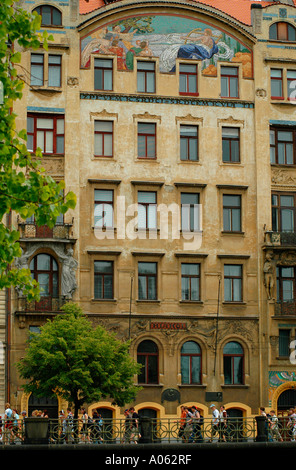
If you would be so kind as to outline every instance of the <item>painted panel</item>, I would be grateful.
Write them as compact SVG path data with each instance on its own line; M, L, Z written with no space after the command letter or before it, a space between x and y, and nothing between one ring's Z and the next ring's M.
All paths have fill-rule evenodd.
M202 61L202 75L217 76L217 61L242 63L243 73L244 78L252 78L253 73L252 60L252 52L247 46L221 29L217 29L209 23L198 21L188 17L156 14L148 16L127 17L100 27L81 39L81 68L88 68L90 64L90 57L91 53L113 54L117 55L117 64L118 70L133 70L135 56L142 57L159 57L160 72L169 73L174 73L177 58L184 59L197 59Z

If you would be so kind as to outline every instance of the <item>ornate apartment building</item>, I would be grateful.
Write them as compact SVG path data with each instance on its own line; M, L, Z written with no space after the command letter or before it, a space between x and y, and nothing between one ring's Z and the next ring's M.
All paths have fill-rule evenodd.
M160 1L148 0L75 0L23 1L22 8L42 14L42 27L55 36L48 50L40 49L23 53L21 73L26 84L22 100L15 106L18 127L27 129L29 151L42 147L44 168L57 180L64 179L67 189L77 194L77 207L59 219L53 230L35 225L33 220L13 220L20 227L23 252L18 265L28 267L44 289L40 302L29 303L17 292L12 293L9 355L10 401L29 411L43 404L22 394L22 385L13 364L22 356L30 330L36 330L68 300L77 302L95 325L101 324L124 340L131 339L130 355L144 366L135 381L142 386L134 405L138 411L162 418L178 416L180 404L195 404L207 418L211 402L224 404L231 416L255 416L260 406L275 408L280 415L296 402L296 377L290 347L296 331L296 240L295 236L296 182L296 5L292 0L273 2L243 0ZM100 408L106 416L123 417L123 410L106 402L89 404L89 409ZM46 402L46 408L54 415L61 404L58 396L56 401Z

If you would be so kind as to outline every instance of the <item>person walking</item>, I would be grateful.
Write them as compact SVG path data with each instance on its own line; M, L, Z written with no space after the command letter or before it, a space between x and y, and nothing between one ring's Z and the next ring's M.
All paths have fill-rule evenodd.
M130 442L136 444L137 444L139 439L141 436L139 430L139 416L136 412L134 407L132 407L129 409L131 416L131 431Z
M210 405L210 406L212 413L211 433L210 443L211 442L213 442L213 439L218 431L219 431L219 412L215 405L213 404Z
M227 430L227 412L224 405L221 405L220 407L219 418L219 441L222 442L226 442Z
M276 415L274 410L271 410L270 412L269 425L271 436L279 441L283 442L283 439L280 433L279 429L279 425L278 418Z

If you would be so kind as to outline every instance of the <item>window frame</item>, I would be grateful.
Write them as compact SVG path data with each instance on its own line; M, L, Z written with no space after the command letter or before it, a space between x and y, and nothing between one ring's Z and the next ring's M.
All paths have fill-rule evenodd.
M271 99L276 100L283 100L284 98L284 84L283 69L277 68L272 67L271 69L270 67L270 89ZM273 84L277 84L275 83L280 83L281 93L280 95L274 95L272 92L272 90ZM271 74L276 72L280 72L280 77L272 76L273 75Z
M96 146L94 142L94 157L97 158L114 158L114 121L109 120L105 120L95 119L94 122L94 140L96 140L96 136L101 136L102 155L95 153ZM111 136L111 153L112 154L108 155L104 153L105 149L105 137L107 136ZM96 123L101 123L111 123L111 131L97 130L96 129Z
M139 362L139 357L144 357L144 367L142 367L142 375L144 375L144 381L140 381L139 379L141 374L141 371L138 375L138 384L145 385L155 385L159 384L159 349L155 341L147 339L143 339L138 345L137 350L137 363L143 364L141 363L143 362ZM151 364L149 364L149 358L151 357L156 357L156 381L153 381L149 380L149 371L151 368ZM157 350L157 351L153 352L147 351L139 351L139 348L145 341L153 343L153 344Z
M293 25L288 22L284 21L280 21L273 23L269 28L269 40L275 41L292 42L296 42L296 29ZM279 27L283 27L284 25L286 29L286 33L284 38L279 38ZM295 39L289 39L289 28L290 26L290 31L294 30ZM272 37L271 36L271 29L276 30L272 32L275 33L276 38Z
M157 301L158 299L158 262L154 261L138 261L137 269L138 279L138 300L141 301ZM140 264L154 264L155 266L155 273L148 273L144 274L140 273ZM155 297L149 297L149 279L154 279L154 283ZM145 292L144 296L140 296L141 289L140 288L140 278L145 278Z
M141 160L156 160L157 158L157 124L154 122L147 122L139 121L137 124L137 158ZM149 156L148 153L148 138L154 137L154 156ZM146 125L150 125L154 127L154 133L142 132L140 132L140 127L141 125L145 126ZM140 147L140 139L144 138L144 146L145 148L144 155L140 155L139 149Z
M181 265L181 300L184 302L200 302L201 296L201 263L186 262L182 262ZM184 265L197 266L198 266L198 273L196 274L183 274L182 269ZM183 279L188 279L189 281L189 294L188 298L184 298L183 293L182 283ZM195 279L197 280L198 294L198 298L193 300L192 295L192 280L193 280Z
M31 259L29 264L29 268L33 279L39 282L39 275L46 274L48 275L48 295L40 295L40 300L35 302L35 310L48 311L52 311L53 305L53 299L58 299L60 295L60 278L59 265L57 261L54 256L49 253L45 252L41 252L34 255ZM47 255L50 259L50 269L38 269L38 257L42 255ZM54 291L54 283L56 284L56 294ZM54 282L54 274L56 277L56 281ZM33 268L31 268L31 264L33 261ZM53 268L55 262L56 269Z
M27 113L27 122L29 117L33 119L33 132L26 131L28 136L32 136L33 142L33 150L27 150L32 153L35 153L37 148L37 134L38 130L44 132L52 130L41 127L37 127L37 119L53 119L53 127L52 131L53 135L53 152L42 151L42 154L48 156L60 156L65 155L65 114L53 114L31 113ZM63 148L63 152L59 153L57 151L57 138L63 136L63 142L64 140ZM57 132L57 120L63 120L64 124L64 130L63 134ZM44 142L46 146L46 136Z
M182 385L201 385L202 383L202 351L200 345L194 340L188 340L182 343L180 355L181 357L181 381ZM198 382L193 381L192 376L192 364L194 356L199 358L199 378ZM189 381L187 382L183 381L183 375L182 370L183 372L182 361L182 357L188 357L189 359L189 365L188 372ZM182 353L183 346L187 343L195 343L198 347L200 352L198 353Z
M45 54L41 53L31 53L30 56L30 86L33 87L40 87L44 86L45 65L45 61L44 58ZM32 83L32 77L34 77L34 75L32 72L32 66L35 67L39 66L42 71L42 83L36 84ZM42 62L34 62L33 58L37 56L40 57L42 57ZM34 78L37 79L37 77Z
M237 164L241 163L241 131L240 127L224 126L222 126L222 162L225 163L232 163ZM238 144L238 160L234 160L232 157L233 152L232 149L232 142L237 142ZM223 137L223 130L225 130L226 129L237 130L237 137L228 136L224 135ZM225 160L224 147L223 142L227 142L229 160Z
M199 127L198 125L190 124L180 124L179 132L180 144L180 161L183 162L199 162ZM192 140L196 141L196 155L193 155L197 158L191 158L190 143L191 139ZM185 128L192 128L196 131L196 135L197 136L193 135L188 136L185 134L182 135L182 129L184 129ZM186 152L185 159L182 153L182 142L184 142L185 140L186 146Z
M137 93L141 93L154 94L156 93L156 62L154 61L149 61L137 60ZM149 75L152 79L153 86L153 90L148 90L149 85L148 83L148 79ZM148 65L153 65L153 69L149 70L150 69L140 68L143 64ZM139 89L139 81L141 78L141 86L143 83L143 90Z
M192 64L181 62L179 64L179 95L190 96L199 96L198 87L198 64ZM190 90L189 91L185 91L181 90L181 76L185 76L186 78L186 90ZM191 91L190 88L190 81L189 77L195 77L195 81L196 91ZM187 66L190 67L195 67L195 72L191 72L182 70L182 68Z
M94 57L94 90L97 91L105 92L109 92L113 91L114 87L114 61L112 58ZM102 72L102 87L97 89L96 84L96 71L98 71L101 70ZM107 82L106 73L111 71L111 88L106 88L105 83L106 80ZM109 62L111 65L111 67L107 67L103 65L99 66L97 65L99 61L104 62Z
M245 381L245 358L244 349L242 345L237 341L229 341L224 345L223 350L223 367L224 381L224 385L231 385L235 386L240 385L244 385ZM237 375L235 372L235 363L234 359L238 357L242 357L241 370L241 381L235 381L235 376ZM231 343L234 343L239 345L242 349L242 353L224 353L226 346ZM231 371L231 380L230 382L226 382L225 377L225 361L226 357L230 359Z
M113 260L101 259L97 259L95 260L94 261L94 300L104 301L105 300L114 300L114 262ZM102 271L97 271L96 273L96 269L95 267L96 263L109 263L111 267L111 272L107 273L106 273ZM111 277L112 283L112 288L111 297L105 295L105 291L106 287L105 282L105 277L108 277L107 276ZM102 297L100 297L96 296L96 278L100 278L99 277L103 280L101 284L102 288Z
M239 99L239 67L237 66L222 66L222 64L220 69L221 85L221 98ZM231 79L236 79L236 83L235 86L236 90L236 94L235 96L231 96L230 89L231 91ZM225 95L222 94L223 86L223 80L226 80L226 84L227 94ZM236 74L231 74L229 73L230 69L234 69L236 70Z
M137 202L138 206L142 206L145 210L145 226L141 227L139 227L139 219L138 222L138 230L157 230L157 191L142 190L138 190L137 193ZM155 201L154 203L150 202L139 202L139 196L140 192L142 194L148 193L147 194L155 195ZM154 216L155 226L150 226L150 212L151 208L154 209L153 214L154 212ZM139 209L138 212L139 214Z
M291 233L296 231L296 192L288 192L272 191L271 197L272 217L272 230L275 232L289 232ZM286 209L293 210L294 215L293 216L293 230L289 231L290 230L283 230L282 217L282 212ZM281 196L289 196L294 198L294 206L286 206L281 204ZM274 204L273 199L274 196L276 196L278 200L277 199L277 204ZM276 225L275 227L274 220L276 217Z
M60 54L48 54L48 87L51 88L61 88L62 86L62 55ZM60 70L59 71L59 85L50 85L50 69L53 68ZM57 57L60 59L60 63L59 64L55 63L56 64L50 64L50 58L52 58L53 57Z
M63 22L62 13L59 9L52 5L44 4L45 5L40 5L35 8L34 8L33 12L35 12L35 11L40 15L42 19L41 22L41 26L43 27L47 26L46 27L50 26L51 27L62 27ZM45 7L50 8L50 11L51 21L49 24L45 23L43 23L43 18L42 11ZM60 24L55 24L53 21L53 16L54 11L58 12L60 15Z
M288 302L295 302L296 298L296 266L292 265L293 266L282 266L278 265L280 266L276 266L276 288L277 302L283 303ZM284 290L283 288L283 284L284 280L288 280L290 281L293 288L293 297L294 298L285 300L283 294ZM283 276L283 273L282 275L284 269L292 269L293 271L293 276Z
M270 161L271 165L281 165L286 167L290 167L296 164L296 127L290 126L270 126ZM287 153L285 149L285 153L285 163L278 163L279 157L279 148L278 144L282 142L286 142L285 148L289 142L292 142L293 158L293 163L287 163ZM280 140L278 136L279 132L292 132L292 141L288 141ZM274 157L275 161L273 163L271 160L271 153L272 155L271 149L274 149ZM274 134L274 144L271 143L271 135L272 131Z
M295 96L294 97L290 97L290 83L294 81L296 82L296 69L287 69L286 71L287 79L286 77L287 87L287 99L290 101L295 102L296 100L296 89L295 87L293 91ZM291 72L295 74L295 78L291 78L288 76L289 72Z
M222 196L222 201L223 223L223 232L226 233L242 233L242 195L240 194L232 193L234 194L227 193L223 193ZM225 198L228 197L235 197L239 198L240 203L239 206L231 205L226 205L225 202ZM239 230L234 230L233 227L233 212L238 210L239 214ZM230 220L230 226L229 230L226 226L226 222L225 211L227 211L227 214L230 214L230 218L229 216L226 218Z
M181 219L181 232L194 233L200 232L201 228L200 211L199 207L200 205L200 196L201 198L200 192L195 192L181 191L180 196ZM188 195L193 196L197 196L197 203L189 203L189 204L182 202L182 196L186 196ZM188 219L189 225L185 226L185 222L184 218L186 214L183 213L184 210L188 208L189 205L189 215ZM196 215L194 210L196 205L198 211L197 218L197 227L196 224L195 215ZM192 209L193 211L193 217L192 214Z
M94 191L94 227L97 228L106 230L115 228L114 227L114 206L115 208L114 202L115 198L114 197L114 189L106 188L95 188ZM103 216L102 220L102 224L98 224L95 219L95 215L96 207L98 205L102 206L102 214L106 214L106 211L104 211L104 205L111 206L112 210L112 223L110 226L105 224L105 216ZM96 199L97 192L105 192L103 191L107 192L107 191L112 193L112 200Z
M239 303L243 302L243 271L244 267L243 264L225 263L223 268L224 286L224 302L227 303ZM225 271L225 267L232 267L230 266L236 267L240 267L240 275L237 276L233 274L232 275L230 274L226 275ZM234 284L235 280L240 280L239 293L239 299L237 300L234 299L235 286ZM231 293L230 298L226 298L226 280L229 280L231 283Z

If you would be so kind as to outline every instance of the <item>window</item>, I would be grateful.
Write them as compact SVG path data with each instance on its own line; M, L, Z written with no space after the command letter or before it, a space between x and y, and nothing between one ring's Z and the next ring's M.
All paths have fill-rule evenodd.
M113 121L94 121L94 133L95 131L94 140L94 152L95 156L100 157L113 157Z
M200 216L199 197L199 193L181 193L181 225L182 231L186 231L195 232L200 230Z
M241 195L227 195L223 194L223 230L227 232L241 232Z
M182 300L191 301L196 301L200 300L200 264L196 264L182 263L181 268L181 280Z
M222 66L221 69L221 97L236 98L238 97L238 68L236 67L228 67Z
M94 90L109 91L113 90L113 59L102 59L94 58Z
M222 161L225 163L229 162L230 163L236 163L240 161L240 129L233 127L222 127Z
M197 65L188 64L184 64L180 63L179 68L179 92L180 94L189 95L197 95Z
M138 262L138 292L139 300L157 300L157 262Z
M158 384L158 374L159 376L158 367L158 361L159 354L157 345L153 341L149 340L143 340L139 345L137 351L137 362L142 365L141 371L138 376L138 383L143 384Z
M296 199L295 201L296 193L285 194L275 193L272 196L272 230L276 232L295 232L295 217Z
M279 329L279 356L282 357L289 357L290 355L290 344L291 338L290 340L291 334L291 330L287 329Z
M113 299L113 276L114 278L113 269L113 261L94 261L94 299Z
M156 159L156 124L152 123L138 123L138 158Z
M296 70L287 70L287 95L289 100L295 101L296 97L296 92L295 94L296 86Z
M95 196L94 221L95 227L100 228L109 228L113 227L114 196L113 190L104 189L100 190L101 189L95 189L94 198Z
M295 266L277 266L276 270L277 282L277 301L282 302L288 302L294 300L295 285Z
M295 157L296 135L296 130L289 128L270 128L270 158L271 164L291 165L295 164Z
M52 6L48 5L42 5L33 10L43 17L42 18L41 25L44 26L61 26L62 24L62 15L60 11L56 8Z
M30 269L32 278L38 282L40 286L40 301L35 303L35 309L46 310L52 311L52 299L58 297L59 293L59 286L58 265L55 259L51 256L47 254L40 253L31 260L30 265Z
M44 82L44 55L42 54L33 54L32 52L31 57L31 77L30 84L33 86L43 86Z
M186 161L198 161L198 127L191 125L180 125L180 156L181 160Z
M156 202L157 197L156 192L138 191L138 229L157 229L157 206Z
M239 385L244 383L244 355L242 346L236 342L230 342L225 345L223 352L224 374L224 381L225 385Z
M201 350L199 346L196 342L192 341L187 341L182 345L181 352L181 378L182 384L189 384L187 385L196 384L201 384Z
M28 114L27 119L27 150L34 153L38 147L45 154L64 154L64 115L59 115L55 116L49 115L39 115Z
M61 87L61 61L62 59L60 55L51 55L51 53L48 57L48 86L51 87Z
M288 23L284 22L279 22L271 25L269 29L269 39L273 40L292 41L296 41L296 31L295 27Z
M283 71L280 69L272 69L270 70L271 84L271 98L274 99L283 99Z
M155 93L155 64L154 62L138 61L137 64L137 91L143 93Z
M242 265L224 265L224 301L229 302L242 302Z

